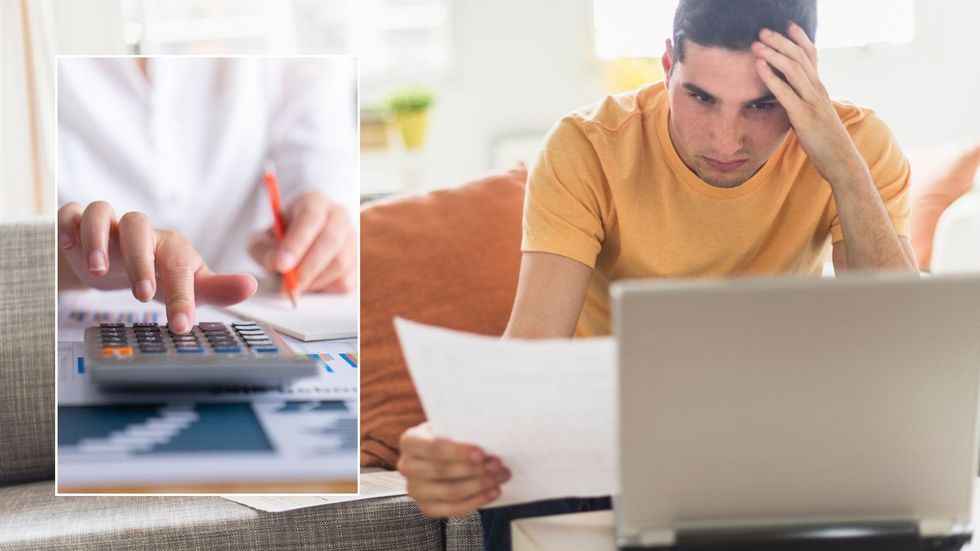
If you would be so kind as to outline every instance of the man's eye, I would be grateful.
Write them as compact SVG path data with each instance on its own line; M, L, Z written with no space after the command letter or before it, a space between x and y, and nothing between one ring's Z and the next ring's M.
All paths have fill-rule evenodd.
M690 92L689 95L701 103L712 103L714 99L707 95Z
M776 108L779 104L775 102L760 102L749 105L751 109L760 110L767 110Z

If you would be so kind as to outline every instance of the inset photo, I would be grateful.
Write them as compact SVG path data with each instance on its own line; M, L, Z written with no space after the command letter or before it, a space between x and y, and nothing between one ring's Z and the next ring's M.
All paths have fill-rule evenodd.
M57 252L58 259L57 494L123 493L180 494L290 493L349 494L358 492L358 288L357 59L352 56L290 57L60 57L57 61Z

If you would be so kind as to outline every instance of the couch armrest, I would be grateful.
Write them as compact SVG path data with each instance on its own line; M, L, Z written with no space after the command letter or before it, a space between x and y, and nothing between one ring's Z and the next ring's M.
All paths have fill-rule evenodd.
M0 486L54 478L54 382L56 354L55 349L55 223L51 217L0 222Z

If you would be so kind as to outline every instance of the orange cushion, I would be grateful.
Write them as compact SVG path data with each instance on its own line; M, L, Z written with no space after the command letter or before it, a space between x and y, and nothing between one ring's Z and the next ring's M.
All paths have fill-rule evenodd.
M918 153L910 153L913 203L910 220L911 242L921 270L928 271L930 267L935 230L940 216L953 202L972 188L975 176L980 165L980 144L968 147L956 146L948 146Z
M425 417L405 364L392 323L395 316L449 328L490 335L503 335L516 291L520 259L521 221L526 170L516 169L462 186L367 206L361 210L361 443L361 464L393 468L399 455L399 439L404 430L424 421Z

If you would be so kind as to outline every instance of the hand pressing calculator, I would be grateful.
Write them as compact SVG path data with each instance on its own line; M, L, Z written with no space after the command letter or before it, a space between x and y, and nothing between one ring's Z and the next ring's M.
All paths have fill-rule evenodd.
M317 374L316 362L307 356L294 353L275 331L252 321L227 324L216 322L202 322L185 335L171 334L167 327L151 323L134 323L131 327L121 323L103 323L98 327L86 327L84 335L84 359L93 381L104 387L164 387L257 386L266 387L277 386L291 379Z

